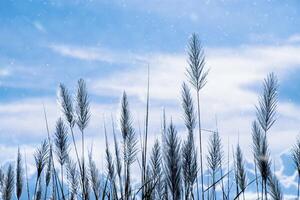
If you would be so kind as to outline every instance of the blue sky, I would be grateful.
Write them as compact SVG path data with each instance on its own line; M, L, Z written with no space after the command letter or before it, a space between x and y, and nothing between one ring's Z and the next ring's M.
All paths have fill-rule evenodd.
M174 54L178 53L184 54L187 40L190 34L194 32L199 34L206 48L232 48L244 45L268 45L279 46L285 43L288 39L293 37L297 38L300 26L299 15L299 1L237 1L233 0L223 1L204 1L194 2L176 1L172 3L165 1L158 1L146 2L130 0L131 1L2 1L0 7L2 28L0 34L1 55L0 60L2 66L1 89L1 101L9 101L21 98L27 98L31 96L51 96L55 93L58 82L71 83L80 77L89 78L99 78L118 70L128 69L132 63L137 61L126 58L111 55L113 51L119 54L147 54L160 52ZM72 46L76 49L87 48L90 54L104 54L102 58L89 58L78 55L72 55ZM287 91L293 91L293 88L287 88ZM62 53L63 49L69 53Z
M180 103L180 86L185 77L184 72L186 65L186 46L188 39L193 32L198 33L206 51L207 63L210 73L207 86L201 97L203 105L203 123L206 128L215 129L216 117L225 143L230 140L231 144L236 143L238 133L242 147L250 148L250 126L256 112L254 108L263 78L270 72L276 72L280 82L278 121L273 129L270 144L274 160L278 159L282 153L287 151L295 140L300 129L300 88L299 84L300 62L300 2L296 0L263 0L259 1L237 0L200 0L196 1L168 0L143 1L139 0L78 0L50 1L5 0L0 3L0 150L8 153L0 155L1 160L8 161L15 156L17 144L30 153L34 147L45 135L42 104L45 104L52 132L56 119L61 115L56 100L57 87L60 82L65 83L73 92L78 78L83 78L87 81L92 105L92 117L88 134L90 145L102 146L103 140L102 130L103 116L117 116L120 95L124 89L128 92L134 117L137 125L142 122L144 113L147 66L150 66L150 81L151 109L150 116L151 132L150 136L152 140L159 135L160 120L162 107L166 107L168 118L172 116L180 133L184 135ZM278 167L278 174L286 184L294 180ZM282 137L287 138L283 143Z
M115 51L124 53L141 54L157 52L171 53L184 53L187 39L191 33L196 32L200 35L205 47L233 47L252 44L266 44L279 45L283 43L289 38L298 34L300 25L299 16L299 1L238 1L234 0L220 1L171 1L154 1L148 2L129 0L131 1L78 1L1 1L0 6L1 15L0 19L2 27L0 33L0 63L4 74L11 70L10 76L1 76L1 101L6 101L33 96L42 96L53 95L58 82L68 83L79 77L87 78L104 76L114 71L130 67L131 60L122 60L112 63L102 59L76 59L76 57L62 55L54 51L50 46L63 45L103 49L105 55ZM43 74L47 74L46 78Z

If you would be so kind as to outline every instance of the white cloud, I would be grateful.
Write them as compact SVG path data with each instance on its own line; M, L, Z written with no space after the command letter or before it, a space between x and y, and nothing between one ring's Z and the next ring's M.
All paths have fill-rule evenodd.
M47 47L49 48L53 51L64 56L82 60L89 61L99 61L111 63L126 63L143 62L143 58L141 58L129 52L124 52L120 53L116 52L113 52L107 49L98 47L86 47L70 45L62 44L52 44Z
M64 45L50 45L50 48L54 51L68 57L76 58L84 60L90 60L88 61L98 60L111 62L113 60L111 55L106 52L99 52L99 49L91 48L86 48L83 50L80 48L74 46L72 47Z

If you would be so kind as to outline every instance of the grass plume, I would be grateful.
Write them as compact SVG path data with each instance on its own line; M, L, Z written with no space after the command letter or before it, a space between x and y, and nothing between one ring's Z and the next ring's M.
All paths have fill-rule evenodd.
M179 200L181 196L181 167L180 146L180 142L175 127L172 122L171 122L167 131L166 142L165 159L166 176L166 180L168 185L168 189L170 192L172 198L170 199L175 200Z
M126 93L124 92L122 97L121 108L121 113L120 122L121 132L123 140L123 151L124 167L125 187L124 196L125 200L128 200L131 194L131 187L130 168L131 166L136 159L137 149L137 140L136 138L134 129L132 125L132 121L129 109L129 106Z
M87 191L86 190L85 184L88 180L85 169L86 169L85 162L85 146L84 135L84 131L88 124L90 117L90 109L88 97L87 88L84 80L79 78L78 83L76 99L76 123L81 133L82 152L82 156L81 161L82 159L81 168L81 176L83 191ZM85 197L84 200L88 200Z
M69 149L68 134L66 126L65 126L63 121L60 117L56 123L56 128L54 142L56 148L55 151L57 158L61 168L61 175L62 191L62 195L64 195L63 187L64 177L64 165L66 162L68 158L69 153Z
M202 200L204 200L204 190L203 169L202 141L201 124L200 103L200 90L206 85L208 72L205 68L205 58L204 51L200 42L199 39L198 35L194 33L191 37L191 38L188 45L188 62L189 66L186 71L187 71L187 75L189 81L196 91L197 95L197 103L198 125L199 140L200 160L200 168L201 188L201 194Z
M122 176L122 163L120 153L119 146L116 136L114 123L114 119L112 117L112 126L114 141L114 152L116 161L115 162L116 168L116 172L118 176L119 182L119 188L121 196L125 195L123 193Z
M70 192L69 197L70 200L76 200L77 198L78 187L79 181L78 182L79 177L77 169L77 164L69 158L66 163L67 178Z
M99 200L100 198L101 183L100 180L100 173L96 166L95 160L94 162L92 155L92 152L90 152L88 157L89 159L89 177L93 193L94 193L95 200Z
M221 169L221 163L223 158L223 154L221 140L219 136L218 132L212 132L214 133L210 136L209 143L208 152L207 161L210 172L212 179L212 183L215 183L216 181L216 176L217 172ZM216 189L215 184L213 184L212 191L212 199L216 199Z
M3 180L2 189L1 194L2 192L2 199L5 200L11 200L12 198L14 187L15 180L14 179L14 172L15 174L13 167L11 163L8 167L8 168Z
M276 119L274 118L276 117L277 99L278 81L276 76L272 73L270 73L264 81L263 86L263 94L260 96L258 106L256 107L257 111L257 119L262 129L265 133L269 130L274 123Z
M52 149L52 145L50 145L49 148L49 154L47 162L45 178L45 187L46 187L44 195L44 200L46 200L47 199L48 189L51 179L52 173L52 165L53 167L52 158L53 155L51 154L53 153Z
M46 165L48 158L48 144L47 140L44 140L41 144L41 146L36 149L34 156L36 168L37 175L36 180L35 187L34 198L36 199L38 183L40 182L40 178L43 170Z
M162 168L161 163L162 161L161 148L158 140L155 140L154 147L153 145L152 152L150 158L151 178L152 176L153 181L152 181L154 185L153 198L156 199L160 198L162 195L162 181L161 177L162 173Z
M243 195L243 199L245 200L245 190L247 185L247 181L246 172L244 161L242 151L240 146L238 143L236 150L235 159L236 157L236 164L238 185Z
M185 188L185 198L188 199L192 197L194 198L193 192L193 188L195 181L197 181L198 168L197 159L197 154L194 142L194 130L196 122L193 100L191 96L190 90L187 85L183 82L181 95L182 97L182 105L184 112L184 119L186 128L188 132L187 139L188 140L183 143L182 152L182 162L183 176ZM198 191L198 183L197 186L197 197L199 196Z

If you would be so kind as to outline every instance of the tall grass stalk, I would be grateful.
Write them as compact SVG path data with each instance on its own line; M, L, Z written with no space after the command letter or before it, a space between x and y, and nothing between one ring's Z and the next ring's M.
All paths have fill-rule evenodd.
M57 193L56 186L56 182L54 176L54 174L52 174L52 185L51 198L52 200L56 200L57 198L56 191Z
M85 82L83 79L79 79L78 83L76 99L76 123L81 133L82 151L81 175L83 191L83 199L86 200L88 195L86 192L87 187L85 186L88 181L87 174L86 176L85 156L85 146L84 135L84 131L88 124L90 117L90 109L87 90Z
M50 145L49 148L49 155L46 168L45 183L45 187L46 187L44 195L44 200L46 200L47 199L48 189L51 179L52 173L52 155L53 157L52 152L52 145Z
M100 173L96 166L96 164L94 160L93 161L92 151L91 151L88 156L89 164L89 177L93 193L94 193L95 200L99 200L100 198L101 185L100 178ZM72 166L69 167L71 167L70 176L72 182L74 182L73 178L75 175L73 171ZM73 196L75 196L76 192L76 190L75 189L71 189L73 190Z
M43 193L42 189L43 190L41 181L39 181L38 185L38 189L37 190L35 200L41 200L42 198L42 191Z
M224 181L222 177L221 181L221 185L222 195L223 200L226 200L227 199L226 194L226 192L224 186ZM224 156L223 153L224 153L222 150L221 154L222 153L221 157L222 157L220 164L220 176L223 177L223 164L222 166L223 156ZM217 115L216 118L216 130L214 130L218 133L219 133L218 124Z
M259 98L259 102L257 108L256 106L257 113L256 111L257 120L259 123L261 128L264 132L266 134L267 132L272 126L276 120L276 115L277 101L278 81L276 76L272 73L270 73L264 81L263 86L263 93Z
M112 155L109 148L109 143L108 143L106 127L105 122L104 124L105 142L105 149L106 161L107 175L109 179L110 183L110 186L113 196L114 199L118 199L116 183L115 182L115 170Z
M204 191L203 170L203 165L202 144L201 122L200 107L200 90L205 86L206 82L206 78L208 74L208 71L205 71L205 58L204 51L199 40L197 35L193 34L189 42L188 49L188 60L189 66L187 69L187 75L190 82L196 91L197 95L197 103L198 123L199 139L200 161L200 170L201 182L202 200L204 200Z
M75 200L77 199L78 185L78 183L81 181L78 181L79 177L77 170L77 166L75 162L70 159L72 158L68 158L67 162L66 163L66 167L68 183L70 192L69 197L70 200Z
M120 195L122 200L124 193L123 194L122 175L122 163L120 153L119 146L116 136L115 129L114 120L112 117L112 128L114 140L114 150L116 162L115 161L117 175L118 175L119 182L118 186L119 184Z
M175 129L175 127L172 122L171 122L168 129L166 139L166 144L165 158L166 178L168 186L168 190L170 191L171 197L172 200L179 200L181 196L181 167L180 146L180 142Z
M227 182L227 194L226 198L229 200L230 198L230 141L228 136L227 152L227 175L228 173Z
M154 189L153 196L152 194L153 199L158 199L162 197L162 193L163 189L162 184L162 177L161 179L162 173L162 166L161 164L162 160L161 149L160 144L158 140L156 140L152 149L152 153L150 159L151 173L150 177L151 176L153 180L152 183L154 185Z
M37 198L37 194L38 184L39 184L42 173L43 170L46 165L48 157L48 143L45 139L41 144L41 146L37 148L34 154L35 163L36 167L37 176L36 179L34 193L34 199L36 200Z
M56 148L55 151L57 158L61 168L61 178L62 192L63 197L64 195L64 165L66 162L68 158L69 150L69 146L67 129L62 119L60 118L59 118L56 124L56 128L55 135L54 143Z
M184 112L184 119L186 128L188 131L187 140L183 143L182 152L182 162L183 176L185 188L185 198L189 200L192 196L194 199L193 188L197 178L198 167L197 162L197 154L194 142L194 130L196 122L196 120L193 102L190 92L190 90L187 85L183 82L182 89L182 105ZM198 187L197 190L197 196L199 195L198 192Z
M132 121L130 112L126 93L124 92L122 97L121 108L121 113L120 122L121 132L123 140L123 144L124 174L125 181L124 186L125 184L124 198L125 200L129 200L129 199L131 195L131 174L130 176L131 169L130 171L131 166L136 159L137 149L137 142L134 129L132 125Z
M162 157L162 164L161 162L162 170L162 200L169 200L168 182L167 179L167 168L165 163L166 159L166 151L165 147L167 143L166 142L167 134L167 130L166 113L165 108L163 108L162 111L161 128L161 146L165 148L163 148L161 149Z
M236 150L235 159L236 157L236 165L237 175L238 185L243 195L243 200L245 200L245 191L247 184L246 175L246 171L243 156L242 151L239 144L238 143Z
M269 152L267 138L267 132L273 125L276 120L277 96L278 84L277 77L271 72L264 81L263 86L263 92L259 99L258 105L256 108L257 124L254 124L254 131L257 136L260 135L258 141L257 138L253 138L254 142L254 154L256 158L257 164L262 180L262 199L263 197L263 190L264 192L265 199L267 199L267 181L270 174L270 167L271 163L269 159Z
M55 182L51 185L55 186L55 188L57 192L52 192L53 195L52 198L56 198L56 194L57 195L59 199L59 187L60 189L60 190L63 194L63 187L58 178L54 164L53 152L52 141L50 135L49 127L48 124L48 120L46 110L44 104L43 105L44 117L47 134L49 147L49 157L48 161L51 160L52 167L51 165L52 170L51 170L53 182ZM63 195L62 194L62 199L65 200L65 196ZM49 165L48 165L47 170L49 169ZM49 171L45 172L48 173L48 172ZM47 141L46 139L45 141ZM47 163L49 164L51 163ZM58 181L58 185L57 183Z
M149 117L149 96L150 82L150 78L149 65L147 69L148 69L147 86L147 95L146 100L147 98L146 108L145 125L144 141L142 147L143 147L142 150L142 184L143 186L146 182L146 177L147 159L147 153L148 135ZM143 187L142 192L142 198L145 194L145 188L147 187Z
M26 186L27 196L28 200L32 199L30 197L29 185L28 174L27 164L26 153L24 153L25 166L25 170L26 182Z
M261 198L263 199L267 199L267 181L270 174L270 167L271 163L269 157L270 157L270 153L269 153L267 141L266 136L263 132L259 126L257 122L254 122L252 126L252 131L253 149L255 160L256 158L257 167L260 173L261 179Z
M18 200L20 200L21 195L22 195L23 186L24 182L23 175L23 170L24 172L23 167L22 156L20 152L20 148L18 147L17 161L16 164L17 162L16 173L16 195Z
M236 197L238 200L240 199L239 195L240 195L239 187L238 176L237 165L236 161L237 162L235 158L235 153L233 149L234 161L234 168L233 166L234 170L234 174L235 184L236 193Z
M258 180L257 165L255 157L254 160L254 165L255 179L256 187L257 199L260 199L259 192L259 185Z
M223 158L223 154L221 140L219 136L218 132L214 132L210 137L209 141L208 150L208 154L207 158L208 168L210 169L210 173L212 178L212 186L213 184L212 191L212 197L211 197L213 200L217 198L215 189L216 187L215 182L216 184L216 176L218 171L220 171L221 167L221 163Z
M63 114L64 114L65 118L68 123L71 133L73 145L75 150L76 157L78 166L79 166L80 174L82 174L81 164L80 160L76 143L74 133L75 117L73 103L72 98L67 88L62 84L60 84L59 87L59 100ZM81 186L83 186L82 184L82 180L81 182Z

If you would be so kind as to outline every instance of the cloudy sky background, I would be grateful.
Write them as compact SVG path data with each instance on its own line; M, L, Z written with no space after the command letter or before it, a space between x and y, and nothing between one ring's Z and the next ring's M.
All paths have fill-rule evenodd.
M279 158L289 153L289 149L296 139L300 129L300 37L300 2L296 0L265 0L261 1L211 0L192 1L170 0L161 1L115 0L84 1L79 0L51 1L0 1L0 158L3 164L14 159L18 144L28 155L29 164L33 161L30 155L46 134L43 112L43 103L46 108L51 132L54 131L55 122L61 114L57 102L57 87L62 81L73 93L78 79L82 77L86 80L90 96L92 113L90 125L86 134L89 149L93 145L94 154L99 160L98 165L103 168L103 117L110 124L110 116L117 118L120 97L123 90L127 91L136 127L144 122L147 76L147 66L150 65L150 134L151 142L160 135L160 124L163 106L165 108L168 121L172 118L181 136L185 136L180 103L180 88L182 81L186 80L185 71L187 64L186 47L188 39L193 32L198 33L205 49L207 60L206 66L210 69L207 85L201 94L201 101L203 121L203 128L216 130L216 121L227 153L228 140L231 148L239 140L247 156L251 162L251 123L255 117L255 106L262 82L269 72L273 72L278 76L280 85L279 92L278 121L271 130L269 141L277 173L286 189L295 188L294 173L289 166L284 166ZM207 140L210 134L206 133L203 139Z

